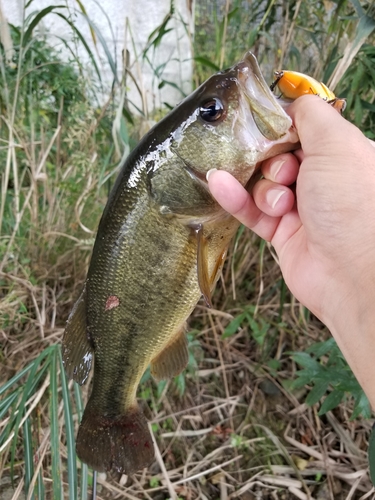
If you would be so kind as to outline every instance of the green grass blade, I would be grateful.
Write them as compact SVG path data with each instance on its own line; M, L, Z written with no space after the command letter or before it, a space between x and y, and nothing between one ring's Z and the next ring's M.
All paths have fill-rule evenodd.
M113 48L115 60L117 60L117 46L115 34L112 25L110 18L105 9L102 5L102 1L100 0L94 0L94 2L101 11L106 19L107 21L107 26L108 26L111 33L111 37L113 45Z
M187 95L177 84L171 81L165 80L163 79L160 83L158 87L160 89L164 87L166 85L168 85L174 88L179 91L182 95L182 97L186 97Z
M64 414L66 441L68 460L68 471L69 497L70 500L76 500L77 496L77 473L76 460L75 441L73 417L70 397L68 385L63 365L60 346L58 351L60 366L62 392L62 396L64 405Z
M360 17L365 14L363 9L359 1L360 0L350 0L350 2L353 6L357 12L357 15Z
M30 418L27 418L23 426L24 450L25 472L25 495L27 496L29 493L30 483L32 479L34 473L33 454L32 437L31 428ZM34 500L34 492L29 497L30 500Z
M42 470L39 470L39 472L37 480L37 484L38 500L45 500L46 496L45 495L45 489L43 479Z
M19 395L19 390L15 391L9 395L3 400L1 401L0 406L0 422L2 419L7 413L9 409L18 397ZM0 442L1 444L1 440L0 438Z
M87 500L88 496L88 467L85 463L81 462L81 467L80 490L80 496L81 500ZM78 417L79 421L81 421L84 407L82 397L80 386L74 382L73 386L74 390L75 400Z
M93 21L87 16L82 13L81 15L85 18L89 25L89 26L93 28L102 46L107 58L109 64L115 79L116 83L119 83L117 73L117 65L115 61L112 56L111 51L110 51L106 42L100 30L99 29Z
M50 372L50 416L51 438L51 459L52 475L53 497L54 500L59 500L62 498L61 491L61 478L60 455L59 423L58 420L58 396L57 373L58 369L57 358L57 350L51 355Z
M32 381L29 389L29 394L33 394L40 382L46 373L48 369L48 365L49 363L48 362L44 364L38 372Z
M220 70L219 66L218 66L209 59L205 57L201 56L197 56L193 58L194 60L194 61L215 71L219 71Z
M19 415L18 409L23 406L23 397L17 406L18 400L23 391L25 398L25 392L26 390L26 400L29 395L33 394L37 386L47 370L48 366L47 362L34 377L30 377L27 382L29 382L24 386L18 387L17 390L12 393L5 398L0 405L0 420L6 414L13 404L15 404L7 425L0 434L0 446L6 441L13 429L18 429L17 423L17 419ZM21 419L24 413L21 412ZM17 434L18 430L15 430L15 434Z
M85 463L81 462L81 470L80 491L80 496L81 500L87 500L88 496L88 467Z
M63 14L59 12L54 13L60 17L60 18L64 19L71 28L77 35L80 40L84 46L95 69L96 74L98 75L99 81L101 81L101 75L94 56L87 43L85 39L81 33L71 21Z
M161 24L157 27L155 29L149 36L147 45L143 52L143 57L145 57L148 50L153 46L155 50L159 46L165 34L171 31L174 28L167 28L168 23L170 22L174 14L175 10L174 6L174 2L175 1L171 0L170 5L170 9L164 18Z
M25 412L25 408L26 402L29 397L32 388L35 383L35 378L37 370L40 364L47 355L51 352L51 348L46 348L31 364L31 369L24 387L23 394L20 402L17 408L18 412L16 416L14 426L13 424L14 437L11 449L11 457L10 472L11 478L13 475L14 462L16 451L18 430L23 416ZM9 426L9 432L11 429Z
M24 9L26 10L34 1L35 0L29 0L25 5Z
M328 85L330 89L334 90L337 85L353 61L353 60L363 45L371 34L375 29L375 19L367 15L362 15L357 26L355 37L346 46L343 56L338 63L328 82Z
M26 47L28 43L31 38L32 34L33 31L41 20L47 15L54 10L60 8L64 8L65 10L66 6L64 5L57 5L55 6L50 6L45 8L38 13L31 22L27 28L27 29L24 34L23 41L23 47Z
M1 386L0 391L0 396L8 390L11 386L16 384L28 371L32 368L34 361L33 361L20 372L14 376L8 381L3 385Z
M87 16L87 13L85 8L83 4L80 0L76 0L82 13ZM96 47L97 42L95 32L91 26L90 27L90 31L93 42Z

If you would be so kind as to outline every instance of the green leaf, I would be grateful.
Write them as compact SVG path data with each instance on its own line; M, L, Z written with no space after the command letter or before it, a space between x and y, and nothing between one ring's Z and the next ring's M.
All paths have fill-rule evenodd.
M255 341L261 346L264 344L265 339L270 327L270 325L261 318L259 319L259 323L252 317L248 314L247 313L246 317L249 323L250 327L252 331L252 335Z
M58 12L54 13L60 17L60 18L64 19L74 32L75 32L82 43L85 49L88 54L92 64L93 64L96 73L98 76L100 82L101 80L101 75L99 69L97 65L96 60L84 37L81 33L71 21L64 15Z
M323 415L329 411L335 408L340 404L343 399L345 395L346 394L342 391L335 389L325 398L325 399L318 413L319 416Z
M220 71L220 70L219 66L218 66L210 60L206 58L201 56L196 56L198 57L194 57L194 61L198 63L208 67L214 70L215 71Z
M281 361L280 361L277 359L269 359L266 364L270 369L273 374L276 375L277 371L280 370L281 366Z
M88 23L90 27L94 30L102 46L107 58L107 60L112 71L116 83L119 83L118 79L117 70L117 65L114 59L113 59L111 51L110 51L106 42L100 30L92 20L85 14L81 13L82 17L84 17ZM77 34L80 32L75 28ZM87 51L87 44L84 45ZM80 35L81 42L83 37Z
M23 47L26 47L28 43L31 38L32 34L33 31L41 20L47 15L54 10L57 9L61 8L66 9L66 5L58 5L54 6L50 6L45 8L38 13L31 22L28 27L24 34L22 42L23 43Z
M160 398L164 390L167 383L167 381L166 380L162 380L158 382L157 387L157 397Z
M329 385L329 381L325 380L318 380L320 381L316 381L314 386L309 393L306 399L306 404L310 405L311 406L315 404L320 401L320 400L326 393L328 389Z
M311 374L304 370L303 371L297 372L297 374L298 378L291 382L291 388L292 390L300 388L306 385L307 385L311 384L312 380Z
M167 28L167 26L172 17L174 13L174 9L173 0L171 3L170 10L164 18L162 22L149 36L147 45L143 52L143 57L145 57L148 51L152 47L157 48L160 44L163 38L168 32L172 31L173 28Z
M351 85L351 92L358 92L361 86L362 81L364 76L365 76L365 70L364 65L360 62L359 61L357 69L354 74L352 78Z
M357 12L357 15L360 17L364 15L365 14L363 9L359 1L360 0L350 0L350 2L353 6Z
M176 385L177 386L180 397L184 395L186 387L185 373L183 372L176 376L174 380Z
M32 362L17 374L15 375L8 381L3 385L1 386L0 391L0 396L6 392L11 386L16 384L27 372L31 370L32 367L34 362Z
M235 334L239 329L243 321L246 317L246 313L242 313L231 321L224 330L222 337L224 339L229 337Z
M19 396L19 391L15 391L1 401L0 408L0 422L7 413L9 409Z
M298 364L304 368L309 369L311 373L315 372L319 372L321 368L321 365L312 357L306 352L294 352L291 357Z
M316 358L319 358L323 356L333 349L335 346L337 347L335 340L333 337L330 338L326 341L320 342L315 343L305 350L307 352L315 355Z
M126 108L128 107L124 106L123 110L122 110L125 117L132 125L134 125L134 121L131 112ZM141 114L143 114L142 112Z
M353 60L367 39L375 29L375 20L370 16L363 13L360 17L356 30L355 38L346 45L343 56L337 65L333 76L331 82L329 82L330 88L335 89L336 86L350 66Z
M351 420L355 420L358 416L362 415L364 418L369 419L371 418L372 412L370 404L368 399L366 395L362 389L360 387L358 383L358 391L357 395L355 399L355 403L353 412L351 416Z
M253 46L259 34L260 28L260 26L259 26L250 30L248 37L248 46L251 47Z
M166 85L168 85L176 89L181 93L183 97L186 97L187 94L183 92L183 91L176 83L166 80L163 79L159 84L158 87L160 89L164 87Z
M14 464L17 442L17 437L21 421L25 413L25 409L26 403L31 393L31 389L35 383L35 376L40 363L44 360L43 359L51 354L51 348L46 348L31 364L30 362L31 368L29 372L28 377L23 389L22 397L18 405L17 409L17 413L13 426L10 418L9 427L8 425L9 432L14 431L14 437L11 449L11 461L10 474L13 478L13 472Z
M86 16L87 16L87 12L83 4L80 0L76 0L82 13ZM94 29L91 26L89 27L92 39L95 46L96 46L96 42L97 43Z
M363 111L361 103L361 99L359 95L356 95L354 103L355 121L356 124L360 125L362 122L363 115Z
M355 395L363 392L358 382L351 371L347 366L345 370L341 369L336 371L337 372L332 373L332 384L337 386L340 390ZM331 370L328 370L329 375L331 372Z

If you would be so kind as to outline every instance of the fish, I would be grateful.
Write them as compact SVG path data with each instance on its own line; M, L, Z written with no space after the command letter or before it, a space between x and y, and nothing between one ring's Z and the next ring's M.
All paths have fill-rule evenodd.
M84 287L68 318L62 344L62 357L67 376L80 384L85 384L94 361L94 371L92 389L79 428L76 443L77 456L96 471L114 471L131 474L149 465L154 457L154 446L145 416L137 402L136 394L141 378L148 366L155 380L168 379L182 372L188 363L188 347L186 335L186 322L202 295L208 307L212 305L211 296L222 269L229 243L239 227L239 222L220 207L209 192L206 175L210 169L222 169L232 173L245 187L250 182L261 161L280 153L294 149L298 146L298 138L290 119L266 83L254 55L250 51L238 64L211 77L178 105L147 133L126 159L110 194L100 222Z

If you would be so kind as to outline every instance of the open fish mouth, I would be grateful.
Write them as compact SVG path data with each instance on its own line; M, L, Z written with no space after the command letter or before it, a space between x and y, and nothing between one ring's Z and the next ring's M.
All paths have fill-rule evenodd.
M242 61L236 65L238 85L240 90L241 100L238 121L243 125L237 128L236 134L241 143L246 147L246 145L253 144L258 151L266 151L277 142L287 142L298 143L298 137L294 129L291 118L287 114L275 96L271 91L262 74L254 54L248 52Z
M221 121L230 123L229 130L222 135L222 142L232 142L234 150L241 154L243 167L239 169L234 166L232 170L229 165L225 165L225 169L233 172L238 180L245 185L260 162L272 156L295 149L299 146L299 139L291 119L280 101L272 92L262 74L256 58L252 53L248 52L238 64L213 76L207 95L203 100L212 104L215 99L220 100L224 111L222 119L217 121L219 127L215 133L214 122L206 125L214 134L221 134ZM195 165L190 164L188 159L184 159L186 170L193 178L207 186L206 171L197 169ZM227 93L219 91L227 88ZM179 155L177 148L175 153Z

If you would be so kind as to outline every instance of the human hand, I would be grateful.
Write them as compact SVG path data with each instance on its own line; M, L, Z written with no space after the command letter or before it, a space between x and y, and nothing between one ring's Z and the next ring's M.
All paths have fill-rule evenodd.
M301 150L266 160L261 167L264 178L257 182L250 195L231 175L223 171L215 171L210 174L208 182L212 194L223 207L263 238L271 242L277 253L284 278L291 292L309 309L329 327L360 382L363 378L356 367L364 362L360 349L354 349L362 339L366 349L375 354L375 289L375 149L370 141L358 129L343 118L330 106L317 96L305 96L296 100L287 111L293 120L301 141ZM296 186L295 193L289 186L295 182ZM366 331L361 336L357 335L358 330Z

